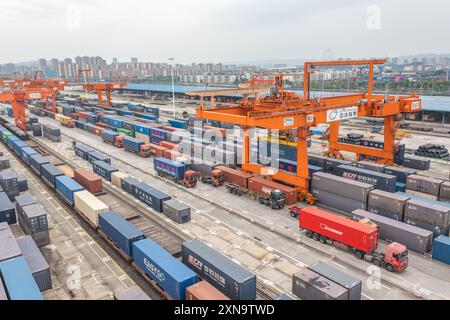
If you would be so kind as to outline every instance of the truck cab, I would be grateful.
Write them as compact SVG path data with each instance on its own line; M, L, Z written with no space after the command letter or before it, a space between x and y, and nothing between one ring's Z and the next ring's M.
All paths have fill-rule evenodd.
M394 242L386 246L384 250L384 261L386 269L391 272L395 271L396 272L401 272L405 270L408 265L408 250L404 245Z
M224 172L218 169L216 169L211 171L212 184L215 186L219 186L223 185L224 181L225 181Z
M278 189L277 189L270 191L270 204L272 209L280 209L284 208L285 204L285 196L283 191Z
M115 138L114 145L119 148L123 148L123 139L124 137L120 135L117 135Z
M192 170L189 170L184 173L184 174L183 180L184 186L188 188L192 188L196 186L198 178L198 174L197 172Z

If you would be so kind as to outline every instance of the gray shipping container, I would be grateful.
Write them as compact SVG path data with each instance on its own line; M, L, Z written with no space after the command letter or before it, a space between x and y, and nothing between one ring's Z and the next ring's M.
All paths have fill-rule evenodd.
M29 205L22 208L24 225L21 226L27 234L35 233L36 232L48 230L48 225L47 214L43 208L38 204L32 204L34 205Z
M441 184L440 191L439 200L442 201L446 202L450 202L450 182L445 182Z
M406 185L406 189L420 192L432 195L438 197L439 195L440 185L445 181L438 179L436 179L419 175L411 175L407 177Z
M409 221L413 221L420 222L434 226L444 230L449 227L449 222L450 208L438 205L432 204L428 202L424 202L417 200L411 199L407 201L405 209L404 220L405 222Z
M417 170L409 168L398 167L392 166L387 166L383 169L383 173L396 176L397 178L397 182L404 183L406 183L406 180L409 175L413 175L417 173Z
M35 242L30 236L24 236L17 239L17 243L22 251L25 260L41 292L48 290L52 288L51 272L48 264Z
M350 179L357 181L366 183L374 185L378 189L391 192L396 192L396 176L386 174L364 169L346 165L343 165L336 168L337 175Z
M185 204L181 203L175 199L170 199L172 200L167 200L163 202L163 213L171 219L180 224L188 222L191 220L191 208Z
M326 157L316 154L308 154L308 164L317 166L323 168L325 168L326 159L327 159Z
M252 300L256 299L256 276L217 251L200 241L196 239L182 243L182 262L221 292L233 300Z
M368 170L379 172L381 173L386 166L386 165L381 164L369 161L360 161L355 164L356 166L356 167Z
M403 166L414 169L421 170L429 170L430 168L430 160L428 159L421 159L417 158L405 157L403 162Z
M347 289L341 286L311 270L305 268L301 271L293 275L292 282L292 292L301 299L308 300L348 300L348 293Z
M136 286L132 286L114 293L114 296L115 300L130 300L134 301L141 300L151 300L149 297L140 287Z
M207 176L211 175L211 171L214 170L217 165L218 164L209 163L200 159L196 158L192 158L192 159L187 161L186 163L190 169L200 173Z
M367 209L367 201L360 201L347 198L343 196L321 190L313 189L312 188L311 192L317 199L320 204L339 210L348 215L350 215L353 210L360 209Z
M313 173L312 180L312 189L327 191L327 192L339 195L344 197L362 202L366 202L368 197L369 192L374 188L373 185L368 184L325 173L321 172Z
M431 251L433 238L433 232L399 221L394 221L391 219L362 210L354 210L352 218L354 220L359 220L364 218L368 218L378 226L379 230L379 237L382 239L400 243L406 246L410 250L415 251L421 254Z
M23 225L23 212L22 208L29 205L37 204L37 201L33 196L25 194L27 195L22 195L15 198L16 202L16 208L17 218L19 225Z
M327 158L325 162L325 172L333 174L337 174L337 172L336 170L338 166L343 165L350 165L353 163L350 161L344 160L331 158Z
M15 257L22 255L22 251L21 251L13 234L9 226L6 222L2 222L4 223L0 223L0 262Z
M334 282L348 290L348 300L361 300L362 282L361 280L354 277L332 266L321 261L318 261L312 265L307 268L326 278Z
M376 189L370 192L368 199L368 211L385 216L395 217L395 220L403 221L404 209L408 198L406 197L384 191Z

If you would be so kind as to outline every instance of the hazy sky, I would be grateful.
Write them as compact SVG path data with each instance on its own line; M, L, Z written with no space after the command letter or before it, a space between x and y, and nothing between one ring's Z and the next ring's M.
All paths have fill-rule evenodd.
M35 60L40 57L51 58L73 57L77 55L101 55L109 61L116 56L121 61L129 61L134 55L143 61L167 61L167 57L175 57L177 62L186 63L203 61L208 62L253 61L273 59L322 58L325 51L332 52L334 57L379 57L421 53L450 53L450 2L443 0L308 0L112 0L0 0L0 32L1 38L0 63Z

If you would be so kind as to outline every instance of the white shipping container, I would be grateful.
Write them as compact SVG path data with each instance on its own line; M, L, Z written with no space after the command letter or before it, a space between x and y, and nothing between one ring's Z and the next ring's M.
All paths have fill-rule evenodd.
M121 188L121 180L125 178L129 177L129 175L119 171L118 171L111 173L112 181L113 185L118 186L116 187Z
M110 210L108 206L87 190L83 190L75 193L74 198L75 208L77 209L84 215L96 226L98 226L98 214L109 211Z
M141 133L135 132L135 138L142 141L146 142L150 142L150 137L147 135Z

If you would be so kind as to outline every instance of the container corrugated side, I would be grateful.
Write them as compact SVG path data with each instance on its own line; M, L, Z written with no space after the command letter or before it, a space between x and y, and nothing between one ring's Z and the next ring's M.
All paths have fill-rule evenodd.
M230 300L230 299L206 281L202 280L202 281L190 286L186 290L186 300Z
M6 222L2 222L4 223L0 223L0 261L8 260L14 257L20 256L22 253L12 232L9 226Z
M403 221L404 209L408 198L400 195L376 189L370 192L368 200L368 211L385 216L387 215L395 217L396 220Z
M322 172L318 172L313 174L311 182L311 188L317 190L321 190L338 195L343 197L361 202L366 202L368 197L369 192L374 189L373 185L357 181L355 181L327 173Z
M433 243L432 258L434 259L450 265L450 238L446 236L440 236L435 239Z
M336 194L322 190L315 189L311 189L311 193L317 198L317 202L328 207L337 209L343 212L348 215L354 210L359 209L366 209L367 205L367 201L361 201L350 199L346 197Z
M249 271L234 262L222 254L198 240L194 239L183 243L182 248L182 259L183 263L196 272L205 280L211 284L217 289L233 300L252 300L256 298L256 276Z
M405 212L404 219L406 220L417 221L425 223L444 229L448 228L449 222L450 208L445 206L437 205L432 204L412 199L408 200L405 208Z
M55 178L56 191L57 190L72 206L74 203L74 192L75 192L83 190L85 189L74 180L65 175L63 175Z
M189 222L191 219L191 208L175 199L171 199L163 202L163 210L162 212L171 219L180 224Z
M86 216L89 220L92 223L96 226L98 226L98 214L109 211L109 207L102 201L93 195L93 194L86 190L82 190L84 191L79 191L74 193L74 198L75 208L79 210L82 214Z

